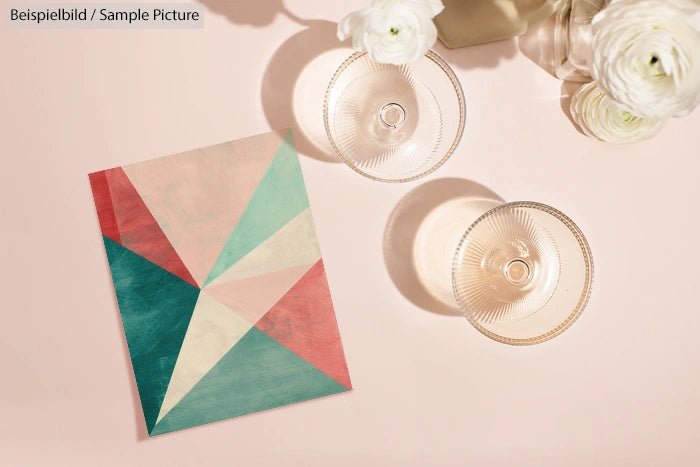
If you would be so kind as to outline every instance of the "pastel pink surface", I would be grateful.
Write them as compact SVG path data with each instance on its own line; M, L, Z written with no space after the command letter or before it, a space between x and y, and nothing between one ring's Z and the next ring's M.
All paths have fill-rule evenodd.
M300 158L354 391L150 439L141 428L143 421L90 188L85 174L294 125L296 86L316 90L320 100L334 69L352 52L335 37L338 21L349 12L368 6L369 1L276 0L255 2L206 0L203 30L18 30L0 26L0 121L2 229L0 283L3 287L0 350L0 465L19 466L301 465L313 467L390 466L650 466L696 467L700 454L696 424L700 418L699 329L696 265L700 263L699 177L700 109L684 119L673 119L656 138L636 145L608 145L579 134L567 116L566 87L524 55L525 38L454 50L434 47L454 70L466 93L467 119L464 136L452 158L427 178L406 184L387 185L364 179L342 164L319 161L309 141ZM554 206L575 220L591 244L596 270L591 301L579 320L557 339L533 347L515 348L488 340L461 317L430 313L399 293L384 263L397 240L384 238L388 221L409 191L430 183L439 191L454 178L478 181L507 201L534 200ZM323 128L320 106L303 116Z
M333 306L322 260L320 260L256 323L256 327L263 331L348 389L352 389Z
M125 166L124 170L172 244L185 263L199 285L203 284L209 273L281 143L284 135L281 131L217 145Z
M308 264L282 270L212 286L205 287L206 293L231 309L254 325L279 299L283 297L312 266Z

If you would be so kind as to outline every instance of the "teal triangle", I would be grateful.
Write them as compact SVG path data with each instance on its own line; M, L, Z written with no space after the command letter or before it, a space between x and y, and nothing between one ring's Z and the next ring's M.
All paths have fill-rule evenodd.
M254 326L181 400L155 427L149 435L156 435L311 399L342 392L348 390Z
M290 129L260 182L208 276L205 286L230 267L309 206L307 195L297 152L294 145L293 136Z
M136 380L148 430L153 428L161 406L191 317L199 295L199 289L108 238L103 237Z

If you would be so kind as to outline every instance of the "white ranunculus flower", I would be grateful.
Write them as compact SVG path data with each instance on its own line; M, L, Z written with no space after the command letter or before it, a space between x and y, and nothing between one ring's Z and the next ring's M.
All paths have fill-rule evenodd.
M618 103L610 98L595 81L586 84L579 88L572 98L570 109L573 118L586 135L597 138L602 141L616 143L632 143L642 141L658 134L668 121L668 117L657 117L647 118L635 116L626 110Z
M409 63L422 57L437 40L437 30L432 20L443 8L441 0L374 0L370 7L352 13L341 20L338 26L338 37L341 41L353 35L353 48L358 51L366 51L371 59L377 62L399 65Z
M595 16L592 23L592 75L609 96L626 106L630 112L643 117L672 116L684 116L694 109L700 101L700 30L696 29L696 23L700 23L699 9L700 5L696 0L614 0Z
M700 32L700 0L665 0L670 4L674 6L680 10L687 15L687 19L692 26L698 31ZM620 1L618 0L611 0L614 1Z

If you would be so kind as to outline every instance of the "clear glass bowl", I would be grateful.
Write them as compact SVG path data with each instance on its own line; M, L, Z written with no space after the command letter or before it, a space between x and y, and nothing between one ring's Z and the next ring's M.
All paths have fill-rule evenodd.
M377 63L369 59L366 53L354 53L339 67L328 86L324 102L324 123L330 143L340 158L355 171L374 180L388 182L404 182L414 180L432 172L445 162L455 150L463 133L466 112L464 96L460 83L451 68L434 52L430 51L416 62L401 66Z
M504 343L516 345L536 344L552 338L566 330L579 316L588 302L593 282L593 260L589 246L581 231L567 216L550 206L533 202L511 202L495 207L478 218L464 234L454 256L452 277L454 292L459 308L475 328L490 338Z

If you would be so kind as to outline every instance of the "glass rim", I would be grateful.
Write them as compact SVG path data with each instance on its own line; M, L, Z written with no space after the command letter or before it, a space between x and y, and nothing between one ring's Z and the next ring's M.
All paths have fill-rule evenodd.
M328 110L331 91L342 73L354 62L366 56L368 52L354 52L343 62L335 72L326 90L323 108L323 117L326 134L335 153L346 165L361 175L376 181L391 183L399 183L412 181L424 177L436 170L446 162L455 151L462 137L466 121L466 105L462 86L452 68L435 52L428 50L424 56L441 68L452 84L458 100L460 111L458 128L451 146L440 160L424 171L411 177L393 179L374 176L362 170L342 154L330 130Z
M590 246L581 229L567 216L557 209L543 203L528 201L515 201L501 204L485 212L474 221L462 236L453 256L452 271L452 279L453 291L459 310L478 331L490 338L499 342L512 345L533 345L549 340L561 334L573 324L580 316L590 300L594 279L594 263ZM482 221L500 211L511 208L527 208L540 210L556 218L568 228L577 240L582 252L586 270L586 277L579 301L570 314L556 327L541 335L522 339L505 337L488 330L478 323L471 315L471 310L460 298L456 277L461 265L460 259L467 247L469 235L474 228Z

